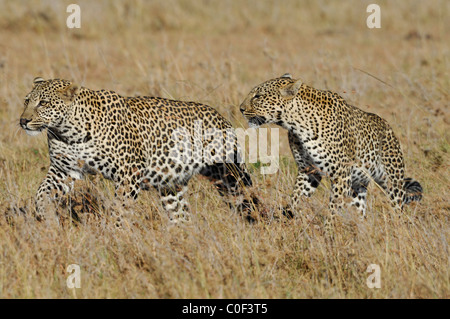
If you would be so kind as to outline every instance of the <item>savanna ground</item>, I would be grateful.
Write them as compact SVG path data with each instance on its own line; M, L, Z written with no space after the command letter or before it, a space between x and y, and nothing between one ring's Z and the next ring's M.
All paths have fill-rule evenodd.
M68 29L66 7L71 1L0 1L0 298L402 298L450 298L449 249L449 86L450 29L448 1L375 1L381 6L381 29L368 29L366 23L368 1L77 1L81 8L81 29ZM78 198L85 196L92 213L79 214L79 222L63 217L60 225L35 221L30 215L34 208L33 196L49 165L45 133L32 139L18 127L24 97L30 90L33 77L72 79L92 89L112 89L124 95L151 95L202 102L213 106L238 127L247 127L237 107L252 87L286 72L313 86L338 92L352 103L367 111L376 113L388 120L401 142L407 167L407 175L419 179L424 189L423 202L409 206L401 215L394 214L382 192L372 184L368 198L368 218L362 221L353 210L345 213L334 230L334 241L325 240L321 224L328 205L329 185L326 181L312 199L305 202L303 214L291 220L277 218L280 207L288 202L296 174L296 167L289 150L285 131L280 138L280 170L274 175L261 175L258 164L250 164L256 191L268 215L255 224L249 224L225 205L207 181L195 177L190 184L189 199L193 213L193 225L169 228L155 192L142 192L126 231L115 231L105 211L113 199L112 184L102 179L92 178L77 184ZM81 289L67 289L68 264L79 264L81 271ZM366 283L370 263L380 265L381 288L369 289ZM69 216L69 208L61 208L61 216Z

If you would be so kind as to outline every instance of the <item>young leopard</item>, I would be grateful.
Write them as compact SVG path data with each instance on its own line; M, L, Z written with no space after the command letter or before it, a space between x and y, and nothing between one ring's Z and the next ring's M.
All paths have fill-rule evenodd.
M240 110L249 123L250 127L257 127L266 123L274 123L288 130L289 144L298 167L298 173L292 197L292 206L295 211L299 209L302 197L309 197L315 191L324 175L330 178L332 194L329 207L332 215L344 207L344 196L353 197L352 203L365 217L367 188L371 179L381 186L389 196L393 207L400 211L403 205L414 200L420 200L422 196L422 187L417 181L404 177L404 168L403 157L399 142L387 122L375 114L368 113L350 105L336 93L315 89L304 84L299 80L293 80L289 73L278 78L267 81L253 88L241 105Z
M188 206L184 197L190 177L198 173L212 180L221 195L230 200L240 201L237 210L248 210L254 203L245 199L243 186L252 186L252 181L244 164L240 164L240 152L231 124L213 108L198 103L177 101L154 97L124 97L112 91L103 90L97 91L78 86L68 80L35 78L33 90L25 97L25 109L20 118L20 126L30 135L35 135L47 128L50 165L47 175L39 187L36 196L37 218L44 218L49 205L71 189L67 178L81 179L86 175L98 172L115 183L116 193L125 203L127 199L136 199L141 189L156 188L160 195L162 203L171 221L176 222L189 219Z

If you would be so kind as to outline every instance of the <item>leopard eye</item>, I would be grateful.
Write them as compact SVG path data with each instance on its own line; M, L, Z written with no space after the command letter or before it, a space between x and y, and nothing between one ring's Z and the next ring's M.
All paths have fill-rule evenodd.
M263 95L263 94L259 92L254 95L254 99L258 99L262 97Z
M49 105L49 101L43 100L41 100L39 104L41 106L45 106Z

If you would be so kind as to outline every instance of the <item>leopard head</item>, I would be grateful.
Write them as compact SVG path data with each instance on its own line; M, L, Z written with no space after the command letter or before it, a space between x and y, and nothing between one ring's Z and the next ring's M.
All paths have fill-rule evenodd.
M33 80L33 90L25 97L24 106L24 110L19 121L20 126L30 135L36 135L46 128L57 128L63 120L77 96L79 91L79 87L71 82L66 80L55 79L51 80L45 80L42 78L38 77Z
M251 128L256 128L264 124L268 124L273 123L281 125L281 117L292 100L297 94L302 84L302 80L294 80L290 74L287 73L278 78L267 81L259 85L252 89L240 106L240 110L241 112L248 122Z

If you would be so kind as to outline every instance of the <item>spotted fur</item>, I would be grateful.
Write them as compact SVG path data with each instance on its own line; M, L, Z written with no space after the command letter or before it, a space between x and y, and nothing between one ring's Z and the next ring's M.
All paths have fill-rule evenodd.
M171 100L155 97L124 97L112 91L103 90L97 91L75 85L70 81L57 79L47 80L35 78L33 90L25 97L25 109L20 119L20 125L29 135L35 135L46 129L47 133L50 158L50 165L47 175L38 188L36 199L38 217L43 218L49 205L71 189L67 182L68 178L81 179L86 175L98 172L115 183L116 194L125 202L129 199L136 199L140 190L154 188L159 192L163 206L173 222L189 219L189 209L185 196L189 179L197 173L209 178L224 197L237 203L244 202L243 186L251 186L252 182L244 164L239 164L240 153L231 124L214 109L204 104ZM198 152L198 147L205 152L210 152L209 157L186 157L181 161L178 152L182 147L191 149L193 153ZM224 139L208 138L210 130Z
M364 216L366 212L366 195L369 182L373 180L382 187L389 197L394 208L400 211L404 203L422 199L422 186L410 178L404 178L404 166L403 157L399 142L388 123L377 115L365 112L349 104L338 94L313 88L297 80L292 79L289 73L278 78L267 81L253 88L239 108L252 128L267 123L274 123L288 129L289 144L298 167L298 172L292 197L292 206L298 211L303 197L311 196L319 185L323 176L327 176L331 181L332 194L329 207L332 213L342 210L344 206L344 197L349 196L353 199L350 205L355 205Z

